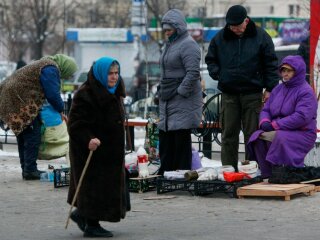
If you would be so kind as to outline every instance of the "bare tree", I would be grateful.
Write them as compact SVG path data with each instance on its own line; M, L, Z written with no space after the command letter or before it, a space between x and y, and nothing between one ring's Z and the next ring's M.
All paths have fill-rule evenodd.
M75 12L76 19L73 24L76 27L100 27L119 28L130 27L130 19L131 1L127 0L116 0L118 1L110 0L98 0L96 1L82 0L80 4L77 8Z
M131 21L130 15L131 7L131 1L125 0L99 0L95 1L83 0L18 0L14 1L8 0L0 0L0 40L3 47L7 49L9 60L16 61L30 51L30 59L39 59L45 54L53 54L64 49L65 43L65 38L64 34L67 27L130 27ZM172 8L178 8L183 11L186 5L187 0L146 0L147 7L149 11L149 17L155 17L160 27L161 18L163 13ZM158 40L160 49L163 42Z
M131 1L125 0L120 0L116 1L112 0L103 0L102 3L97 3L101 6L100 7L104 9L103 18L104 16L104 23L109 27L114 27L112 28L119 27L117 28L125 27L129 27L131 23L130 20Z
M65 40L64 35L64 21L66 10L70 11L78 5L78 1L72 0L67 3L63 0L20 0L16 1L4 0L0 0L0 9L4 14L3 20L1 24L1 42L7 47L9 55L8 58L11 60L16 61L24 55L29 47L31 51L31 59L38 59L42 57L44 51L49 54L54 53L62 49Z
M167 12L170 9L176 8L182 10L180 11L184 11L186 6L186 0L145 0L149 15L148 16L148 22L150 22L151 18L155 18L156 22L156 27L157 29L161 27L161 21L163 14ZM156 30L157 31L155 35L157 37L152 37L152 40L157 42L158 43L159 51L161 51L163 44L163 33Z

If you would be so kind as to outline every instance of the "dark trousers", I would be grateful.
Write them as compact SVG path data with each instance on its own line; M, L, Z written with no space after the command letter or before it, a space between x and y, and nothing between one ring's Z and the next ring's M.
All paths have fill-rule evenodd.
M259 121L259 114L261 110L262 106L262 93L242 94L230 94L222 93L222 105L220 117L221 117L222 131L221 161L223 165L232 165L237 171L238 160L239 140L239 136L241 129L244 135L245 147L252 133L258 129ZM246 159L250 161L247 151L246 152Z
M253 148L256 159L259 165L259 167L261 171L261 177L264 178L268 178L271 176L272 172L272 164L268 161L266 159L267 154L271 144L271 142L265 141L261 139L257 139L253 144L254 144Z
M37 165L36 161L38 157L38 153L41 142L41 123L39 115L32 123L17 136L18 148L19 155L22 171L27 172L32 172L37 171Z
M192 152L191 135L191 131L188 129L184 130L166 131L159 130L159 152L161 164L158 174L163 175L164 171L187 170L191 170Z

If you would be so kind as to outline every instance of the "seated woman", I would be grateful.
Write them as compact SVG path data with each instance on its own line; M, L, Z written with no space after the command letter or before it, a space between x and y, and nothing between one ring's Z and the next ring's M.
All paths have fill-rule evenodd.
M313 147L315 143L316 135L317 99L311 87L305 80L306 66L301 56L287 56L282 61L279 67L279 70L282 77L282 83L273 89L269 99L264 106L260 114L260 129L253 133L248 142L248 151L252 158L258 162L261 172L262 178L270 178L272 171L272 166L276 165L280 165L296 167L304 167L304 159L307 154Z

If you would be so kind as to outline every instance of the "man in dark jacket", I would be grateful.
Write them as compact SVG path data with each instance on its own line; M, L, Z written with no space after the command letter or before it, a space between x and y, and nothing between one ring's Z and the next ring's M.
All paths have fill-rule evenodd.
M251 134L258 128L259 114L263 102L267 100L272 89L278 84L279 78L277 71L277 59L271 37L262 29L256 26L254 22L248 17L246 9L240 5L235 5L230 7L226 15L226 26L221 30L217 34L211 41L205 60L211 77L218 82L218 88L222 93L222 106L220 115L222 127L222 140L221 159L223 165L231 165L237 170L238 159L239 137L240 130L243 131L246 144ZM249 159L246 154L246 159Z
M308 37L301 42L297 51L297 55L298 55L302 56L305 62L306 66L306 80L310 85L310 59L309 61L310 53L310 34Z

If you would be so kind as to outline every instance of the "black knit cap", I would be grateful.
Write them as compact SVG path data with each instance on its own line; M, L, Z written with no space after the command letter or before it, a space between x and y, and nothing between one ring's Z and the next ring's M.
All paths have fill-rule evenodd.
M226 23L229 25L239 25L244 22L244 21L247 16L247 12L245 8L243 6L239 5L235 5L231 7L230 7L227 12L226 17Z

